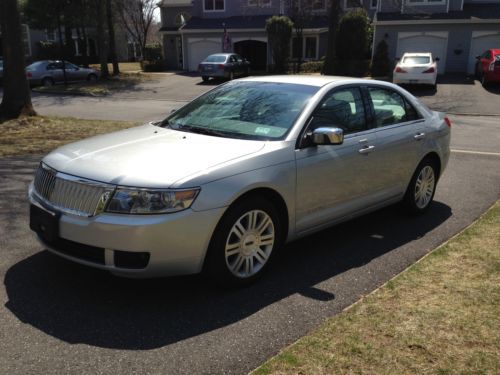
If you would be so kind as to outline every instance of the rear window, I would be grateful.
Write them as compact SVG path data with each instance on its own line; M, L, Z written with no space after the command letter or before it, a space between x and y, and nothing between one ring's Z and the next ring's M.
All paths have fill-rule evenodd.
M205 62L218 63L222 63L226 61L226 56L220 55L210 55L212 56L208 56L204 61Z
M408 56L403 58L403 63L408 64L413 64L418 65L429 64L430 62L430 57L428 56Z

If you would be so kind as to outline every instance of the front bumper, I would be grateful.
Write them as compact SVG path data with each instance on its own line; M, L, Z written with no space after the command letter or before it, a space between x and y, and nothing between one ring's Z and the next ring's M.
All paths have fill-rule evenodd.
M45 242L39 234L39 241L50 251L69 260L82 264L109 271L122 276L143 278L190 274L201 272L205 255L213 232L225 209L222 208L198 212L190 209L171 214L151 215L131 215L103 213L93 217L83 217L60 213L59 226L59 236L61 240L53 244ZM123 261L116 261L128 253L132 254L147 254L147 265L141 269L122 267ZM49 211L53 209L37 199L30 187L29 199L31 204ZM100 252L102 250L102 261L99 260Z

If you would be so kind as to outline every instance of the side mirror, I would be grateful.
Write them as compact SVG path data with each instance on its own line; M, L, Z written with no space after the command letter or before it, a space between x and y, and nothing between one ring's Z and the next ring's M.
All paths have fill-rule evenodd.
M311 137L313 145L339 145L343 143L344 137L343 130L339 128L335 127L319 127L313 131Z
M439 59L441 58L437 57L433 60L437 62L441 60Z

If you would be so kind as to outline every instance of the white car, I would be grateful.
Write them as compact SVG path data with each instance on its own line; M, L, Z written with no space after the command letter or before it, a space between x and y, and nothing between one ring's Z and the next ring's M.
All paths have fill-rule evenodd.
M422 84L436 86L437 76L437 62L439 58L433 59L432 53L405 53L396 65L393 74L393 83L398 84Z

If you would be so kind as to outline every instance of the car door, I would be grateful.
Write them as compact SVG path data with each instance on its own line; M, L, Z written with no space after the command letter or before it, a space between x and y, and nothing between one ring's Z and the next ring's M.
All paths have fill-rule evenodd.
M65 67L67 76L69 81L75 81L82 80L83 78L79 68L75 65L71 63L67 62L65 62Z
M404 95L393 89L386 87L368 85L365 90L369 102L373 120L371 125L375 130L375 146L377 150L375 159L379 172L372 180L373 188L377 190L380 199L390 199L402 194L406 189L408 183L422 155L424 141L426 136L424 119Z
M54 82L61 82L63 81L63 77L62 62L58 61L57 62L53 62L48 64L46 68L46 71L48 75L52 78Z
M301 138L295 154L297 175L296 218L296 228L299 233L308 231L367 207L374 203L370 181L374 167L372 151L374 151L373 143L375 139L375 129L367 129L366 114L366 104L363 99L361 89L356 86L344 86L327 93L314 112ZM312 146L307 142L308 136L312 131L321 126L338 127L344 130L344 142L340 145L332 145Z

